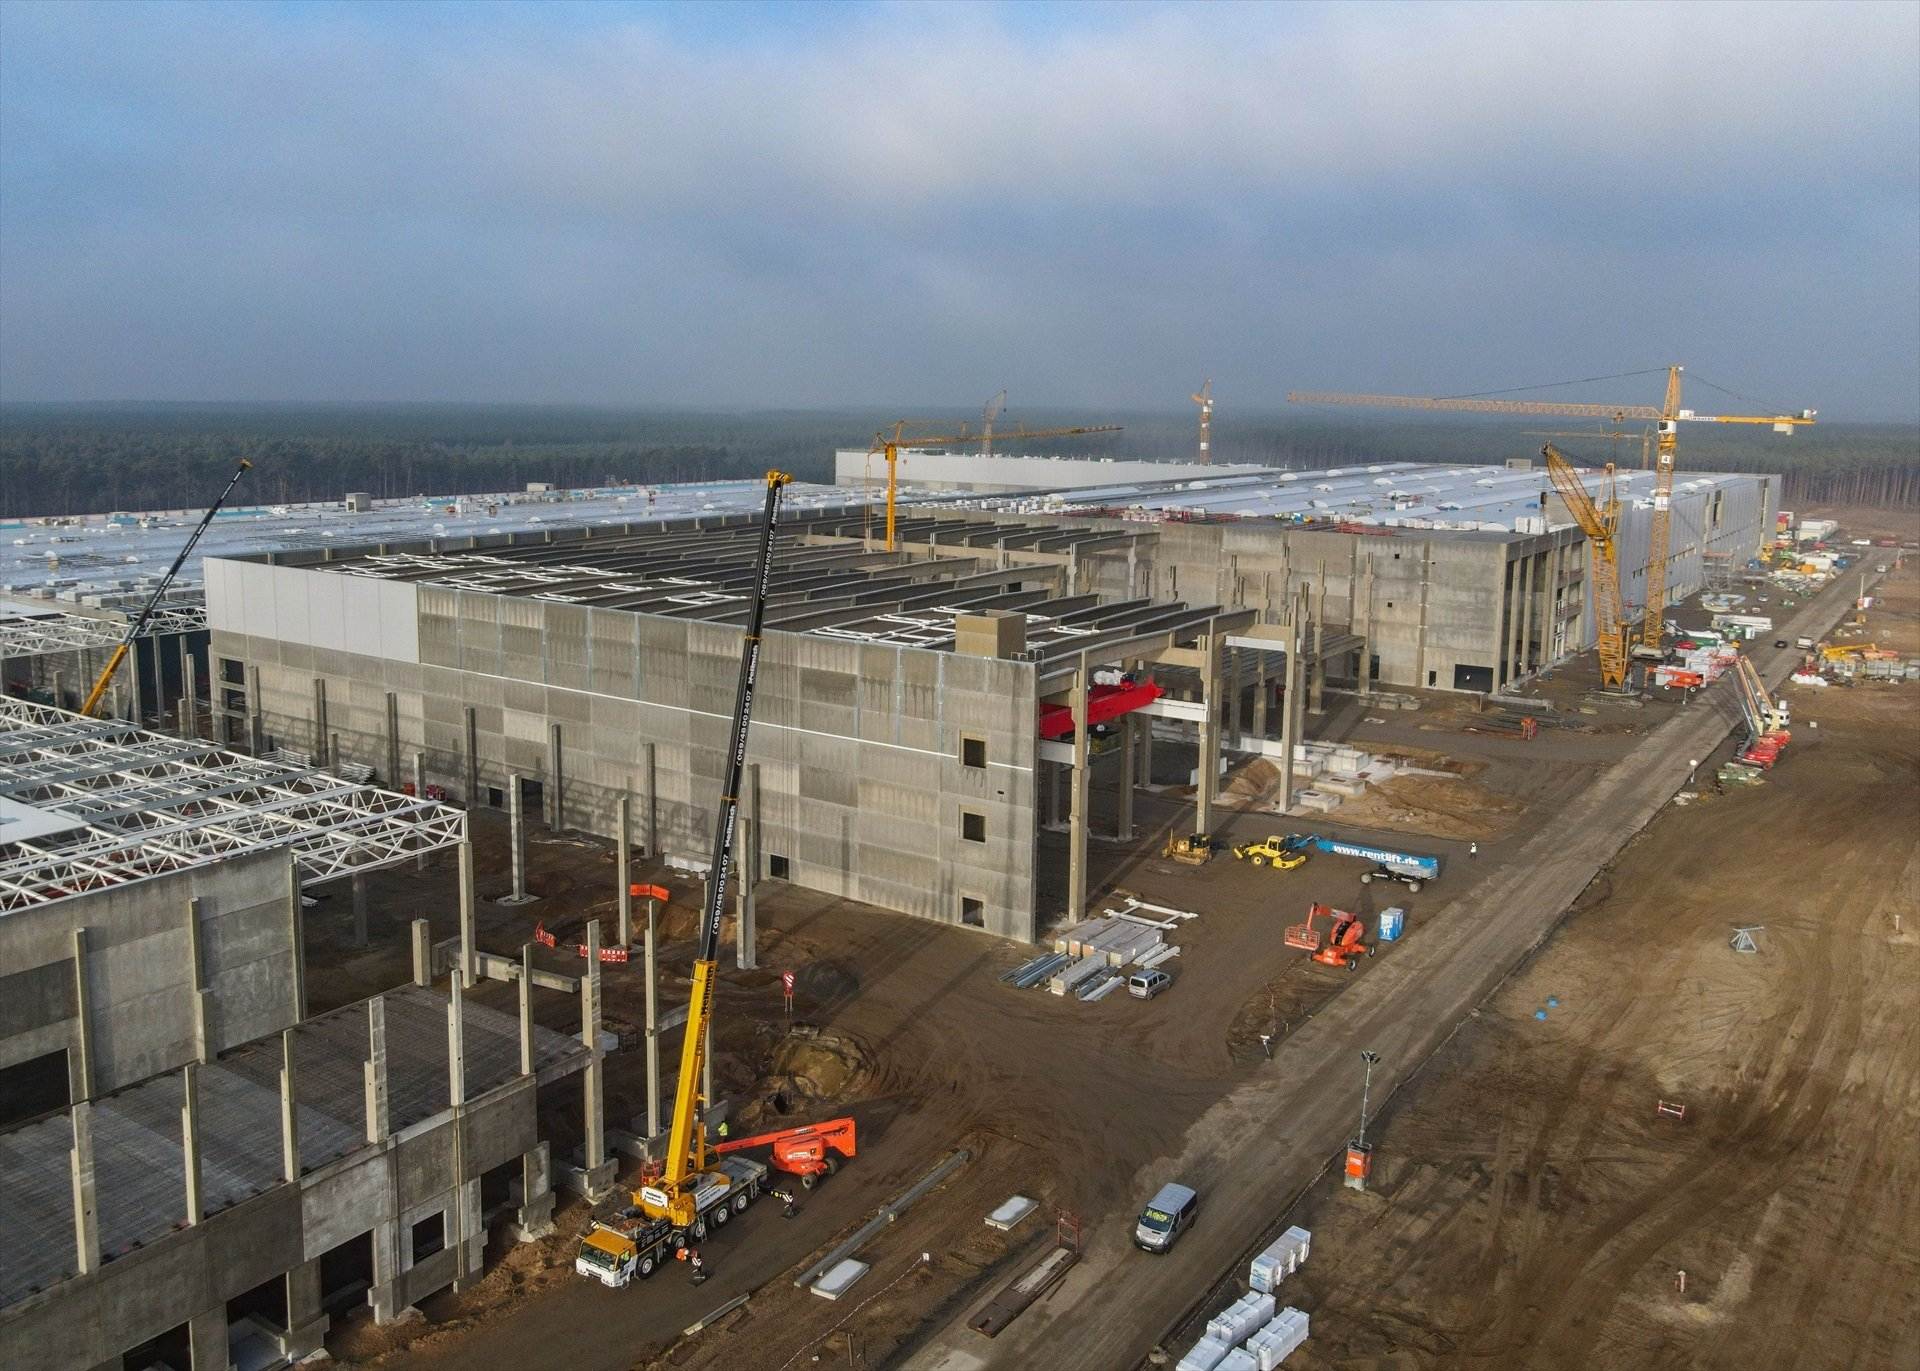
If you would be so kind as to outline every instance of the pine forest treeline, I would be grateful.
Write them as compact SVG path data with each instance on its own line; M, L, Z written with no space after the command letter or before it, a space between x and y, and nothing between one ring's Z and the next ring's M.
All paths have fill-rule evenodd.
M568 487L749 478L777 466L805 480L830 481L834 449L861 447L896 414L852 411L717 413L466 406L296 407L0 406L0 518L197 508L209 501L242 456L255 462L244 503L332 501L353 490L384 498L518 491L534 481ZM1398 461L1492 464L1537 454L1544 437L1537 422L1400 418L1310 410L1236 416L1223 409L1214 428L1216 460L1306 469ZM1782 507L1843 504L1920 509L1920 427L1823 422L1790 437L1689 425L1681 435L1683 470L1753 472L1783 478ZM1189 414L1120 415L1058 410L1020 416L1031 427L1094 422L1122 422L1125 432L1050 445L1063 456L1184 458L1195 449L1194 424ZM1552 438L1579 462L1639 467L1642 447L1637 434L1609 441L1596 435ZM922 410L917 417L946 425L977 415Z

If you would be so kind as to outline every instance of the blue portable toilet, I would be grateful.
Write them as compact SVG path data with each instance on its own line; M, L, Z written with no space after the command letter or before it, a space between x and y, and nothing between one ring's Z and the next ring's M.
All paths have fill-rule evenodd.
M1391 907L1380 912L1378 919L1378 941L1383 942L1397 941L1403 933L1405 912L1401 907Z

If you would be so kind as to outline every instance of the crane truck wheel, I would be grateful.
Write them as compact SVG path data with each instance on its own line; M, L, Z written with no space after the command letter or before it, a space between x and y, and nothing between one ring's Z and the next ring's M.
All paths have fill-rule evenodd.
M811 1173L805 1173L800 1176L800 1183L804 1189L812 1189L817 1183L817 1177Z
M752 1199L752 1195L743 1192L732 1199L731 1203L734 1213L744 1213Z
M694 1241L702 1241L707 1237L708 1227L706 1219L704 1215L697 1218L688 1231Z
M837 1158L830 1156L825 1159L826 1174L830 1176L836 1173L838 1168L838 1163Z
M712 1214L712 1221L715 1227L724 1226L731 1217L732 1211L729 1204L723 1203L715 1208Z
M641 1256L636 1267L636 1274L641 1279L646 1279L653 1273L657 1266L658 1260L654 1253L650 1252Z

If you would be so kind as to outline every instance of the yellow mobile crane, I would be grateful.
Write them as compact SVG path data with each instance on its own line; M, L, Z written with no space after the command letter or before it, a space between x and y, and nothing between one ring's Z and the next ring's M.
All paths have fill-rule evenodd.
M615 1287L650 1274L668 1251L706 1236L709 1221L716 1227L745 1210L768 1176L764 1164L740 1157L717 1158L710 1151L701 1112L705 1102L701 1090L712 1014L721 929L726 903L771 564L774 529L782 490L793 479L785 472L766 473L766 499L707 884L664 1167L632 1194L633 1206L603 1218L597 1215L576 1256L576 1271Z
M1614 466L1608 463L1604 470L1607 486L1604 504L1596 507L1577 470L1551 443L1541 448L1552 480L1574 519L1588 539L1594 578L1594 599L1597 624L1597 647L1603 690L1624 690L1628 667L1628 627L1624 622L1617 567L1615 537L1618 523L1618 504L1614 489Z
M900 453L903 448L923 447L981 441L981 435L972 434L963 423L957 433L926 435L908 435L905 431L911 421L895 422L891 435L884 432L876 434L868 454L883 453L886 462L885 549L890 552L897 550L896 534L897 470ZM997 436L1003 439L1033 439L1119 432L1122 427L1115 425L1083 426L1030 430L1021 425L1013 430L1000 432ZM995 436L989 423L987 437L989 441Z
M241 459L229 481L196 526L138 615L130 622L121 642L114 650L81 707L80 714L94 716L117 671L163 599L186 560L243 475L252 466L249 460Z
M1289 402L1490 413L1551 415L1598 419L1618 424L1630 419L1652 421L1657 439L1654 492L1641 637L1641 645L1652 657L1659 657L1664 620L1665 584L1670 543L1670 520L1678 421L1770 425L1775 432L1791 434L1797 426L1815 423L1816 410L1768 415L1707 415L1681 407L1682 365L1668 366L1665 397L1662 406L1628 405L1501 399L1482 396L1422 397L1326 392L1289 392Z

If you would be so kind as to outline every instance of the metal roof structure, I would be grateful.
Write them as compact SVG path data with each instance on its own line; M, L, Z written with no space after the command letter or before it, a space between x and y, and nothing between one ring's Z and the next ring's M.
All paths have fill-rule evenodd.
M0 659L100 649L110 650L119 644L125 632L125 621L59 611L0 619ZM155 637L202 630L207 627L204 600L187 603L168 602L157 608L140 636Z
M1187 517L1335 521L1387 527L1509 534L1531 531L1519 521L1543 517L1542 496L1553 491L1545 466L1512 468L1501 465L1433 465L1399 462L1317 470L1264 470L1158 483L1102 486L1059 492L977 497L947 502L953 507L1028 514L1123 513L1143 521ZM1618 498L1624 507L1651 507L1655 473L1623 470L1615 473ZM1732 482L1760 478L1726 474L1688 473L1674 488L1678 496ZM1603 471L1590 468L1581 477L1596 497L1602 493Z
M1141 599L1105 604L1093 595L1060 596L1032 584L1048 576L1046 566L997 564L1002 549L1059 553L1121 547L1138 534L1083 524L1058 527L1018 523L905 520L899 530L903 541L937 540L944 554L934 559L890 554L862 542L863 514L844 510L780 523L766 621L769 628L883 645L952 650L957 616L997 610L1023 612L1028 619L1027 656L1046 664L1113 641L1201 628L1223 609ZM540 541L498 542L481 548L383 551L344 549L324 562L294 562L308 569L585 606L722 622L744 622L753 570L755 523L736 521L695 528L626 528L614 533L559 529Z
M0 799L10 803L0 807L0 913L265 849L291 847L305 879L317 883L458 844L466 837L465 814L450 807L347 781L307 766L251 759L197 740L177 738L16 699L0 699Z

